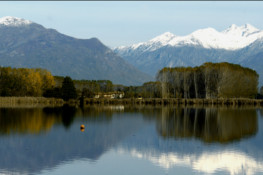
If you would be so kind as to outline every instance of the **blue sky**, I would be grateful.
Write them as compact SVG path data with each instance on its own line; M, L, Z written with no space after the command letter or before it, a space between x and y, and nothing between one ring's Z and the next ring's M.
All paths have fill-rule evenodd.
M24 2L18 1L14 2L10 1L0 1L0 17L7 16L13 16L27 19L40 24L47 28L53 28L64 34L78 38L87 39L92 37L96 37L109 47L113 47L132 44L149 40L156 36L168 31L178 35L186 35L198 29L212 27L219 31L224 30L232 24L242 25L248 23L260 29L263 29L263 2L257 1L252 2L246 1L235 1L231 2L223 1L219 1L215 2L211 1L192 1L194 2L181 1L177 2L173 1L146 1L142 2L136 1L107 1L103 2L99 1L80 1L76 2L72 1L46 1Z

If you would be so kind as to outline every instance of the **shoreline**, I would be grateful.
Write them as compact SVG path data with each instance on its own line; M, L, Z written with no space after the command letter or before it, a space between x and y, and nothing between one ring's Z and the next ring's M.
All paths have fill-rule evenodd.
M163 99L159 98L150 98L140 99L136 98L118 99L102 99L104 98L99 99L89 98L85 98L83 101L83 106L90 105L98 104L103 105L103 104L110 105L121 105L119 104L126 105L176 105L185 106L198 105L203 106L207 105L212 106L257 106L263 106L263 99L256 99L236 98L229 98L223 99L225 98L211 99L192 99L172 98Z
M64 103L63 99L50 98L40 97L0 97L0 107L29 107L27 106L34 107L40 107L45 106L49 107L63 106L64 104Z
M255 99L237 98L233 98L203 99L193 99L171 98L164 99L158 98L147 98L143 99L139 98L127 98L119 99L97 98L86 98L82 100L73 100L65 101L62 99L53 98L37 97L0 97L0 107L13 107L33 106L39 107L37 106L57 107L65 105L74 106L83 106L83 107L91 105L150 105L163 106L167 105L184 106L248 106L263 107L263 99Z

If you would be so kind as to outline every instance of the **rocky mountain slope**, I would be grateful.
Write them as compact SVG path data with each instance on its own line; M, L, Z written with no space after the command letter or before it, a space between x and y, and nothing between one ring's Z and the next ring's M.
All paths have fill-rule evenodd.
M200 29L186 36L177 36L169 32L167 32L146 42L135 44L131 46L122 46L114 49L115 53L117 53L129 62L141 70L153 76L155 76L158 71L164 67L187 66L198 66L206 62L227 62L239 64L243 66L251 68L257 71L260 76L259 81L261 86L263 83L263 69L262 71L263 63L263 31L256 28L249 24L246 24L242 26L233 25L221 32L219 32L212 28Z
M66 75L70 76L74 79L78 79L111 80L114 84L135 85L139 85L147 81L152 80L152 77L140 71L115 53L109 48L107 47L96 38L86 39L77 39L60 33L53 29L47 29L36 23L24 19L13 17L4 17L0 19L0 65L3 66L19 67L34 68L44 68L49 70L54 75L66 76Z

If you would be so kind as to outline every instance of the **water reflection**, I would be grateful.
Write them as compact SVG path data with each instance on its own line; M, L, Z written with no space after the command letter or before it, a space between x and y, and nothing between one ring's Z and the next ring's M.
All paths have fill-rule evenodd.
M0 108L0 134L2 135L17 134L40 134L40 133L49 131L53 125L57 122L57 118L55 116L49 115L43 115L43 111L42 108L29 108L23 109L25 108L19 109L20 108L10 109L6 109Z
M137 107L121 106L116 107L106 106L94 106L83 109L66 107L54 108L0 108L0 158L0 173L11 174L17 173L22 174L37 174L44 170L48 170L48 174L56 168L77 160L87 160L87 169L83 172L88 172L89 167L96 167L98 162L104 162L105 166L109 165L106 160L102 161L104 155L116 150L118 154L123 154L140 159L145 159L151 162L153 166L157 166L176 173L176 167L184 166L202 173L213 173L219 171L228 172L232 174L250 174L263 171L263 137L259 131L263 124L262 118L257 116L257 109L199 108L172 108L141 106ZM85 130L81 133L80 128L81 123L85 125ZM118 156L114 156L108 161L113 161ZM126 174L122 170L119 174ZM122 167L111 167L117 169Z
M172 137L177 138L194 137L199 138L206 142L218 142L225 143L240 139L247 136L252 136L256 134L257 130L257 114L255 109L219 108L202 108L198 109L190 108L162 108L162 115L159 122L157 122L157 129L160 134L164 137Z
M61 122L66 129L70 128L70 125L73 123L75 115L76 115L77 109L75 107L71 107L66 105L66 106L55 108L45 108L43 109L43 113L48 116L55 116L55 119L56 117L58 121L62 121Z
M260 111L260 116L263 117L263 109L258 110Z
M229 174L233 175L238 174L246 174L250 175L254 174L258 172L263 172L263 161L258 161L242 152L237 151L233 150L234 151L210 152L205 152L200 155L192 154L181 155L177 153L165 153L157 154L154 152L142 152L135 149L128 151L121 149L117 151L121 154L125 154L127 153L134 157L140 159L144 159L148 160L154 164L168 170L173 168L176 166L183 166L191 168L197 172L206 173L211 173L222 172L219 174ZM221 173L226 172L228 173Z

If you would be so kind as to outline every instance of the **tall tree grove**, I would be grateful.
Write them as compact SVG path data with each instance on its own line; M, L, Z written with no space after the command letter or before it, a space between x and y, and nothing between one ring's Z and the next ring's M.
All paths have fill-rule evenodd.
M171 97L178 98L238 98L242 97L249 98L253 98L257 95L258 78L258 74L254 70L247 68L241 67L240 65L223 62L224 63L206 63L198 67L186 67L164 68L158 72L157 77L157 81L160 81L162 85L162 94L163 98Z

